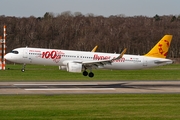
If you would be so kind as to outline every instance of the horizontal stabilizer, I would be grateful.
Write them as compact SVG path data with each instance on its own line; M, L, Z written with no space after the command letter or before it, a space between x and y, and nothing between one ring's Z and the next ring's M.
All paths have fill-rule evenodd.
M169 59L164 59L166 60L157 60L153 62L157 64L169 63L171 63L169 64L173 63L173 61Z

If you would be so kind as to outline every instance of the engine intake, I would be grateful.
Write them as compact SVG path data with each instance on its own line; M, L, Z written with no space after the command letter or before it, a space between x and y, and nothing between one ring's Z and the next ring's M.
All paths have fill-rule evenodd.
M82 69L82 64L80 63L76 63L71 62L67 63L67 70L68 72L72 72L81 73Z

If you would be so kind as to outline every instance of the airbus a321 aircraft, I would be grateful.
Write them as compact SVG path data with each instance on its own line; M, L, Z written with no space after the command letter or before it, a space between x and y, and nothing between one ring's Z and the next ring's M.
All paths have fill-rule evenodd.
M78 73L82 72L84 76L94 77L94 74L91 69L103 68L104 69L122 69L126 70L131 69L139 69L158 66L169 64L171 64L174 62L171 60L166 58L170 44L172 39L172 35L166 35L146 54L141 56L139 55L133 55L123 54L127 51L126 50L125 48L121 54L106 53L98 52L77 51L67 50L51 49L33 48L27 47L17 48L13 50L5 55L5 59L12 62L17 63L22 63L23 65L22 71L24 72L25 70L25 65L28 64L33 64L52 65L61 66L61 69L67 70L69 72L74 72ZM88 74L87 70L91 70Z

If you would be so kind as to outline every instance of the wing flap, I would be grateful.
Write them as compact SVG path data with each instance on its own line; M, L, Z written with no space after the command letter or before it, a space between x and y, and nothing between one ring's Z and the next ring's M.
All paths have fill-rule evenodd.
M99 66L104 67L104 65L111 65L112 61L111 63L111 60L107 60L109 61L105 60L103 61L88 61L90 62L87 61L82 63L84 66L89 67L96 67L97 68Z

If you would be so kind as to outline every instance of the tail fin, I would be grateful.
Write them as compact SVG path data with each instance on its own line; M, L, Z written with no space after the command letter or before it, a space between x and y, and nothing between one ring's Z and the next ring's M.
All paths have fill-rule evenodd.
M172 35L165 35L151 50L145 55L143 56L155 57L162 58L166 58L168 52L168 48L169 49L172 38Z

